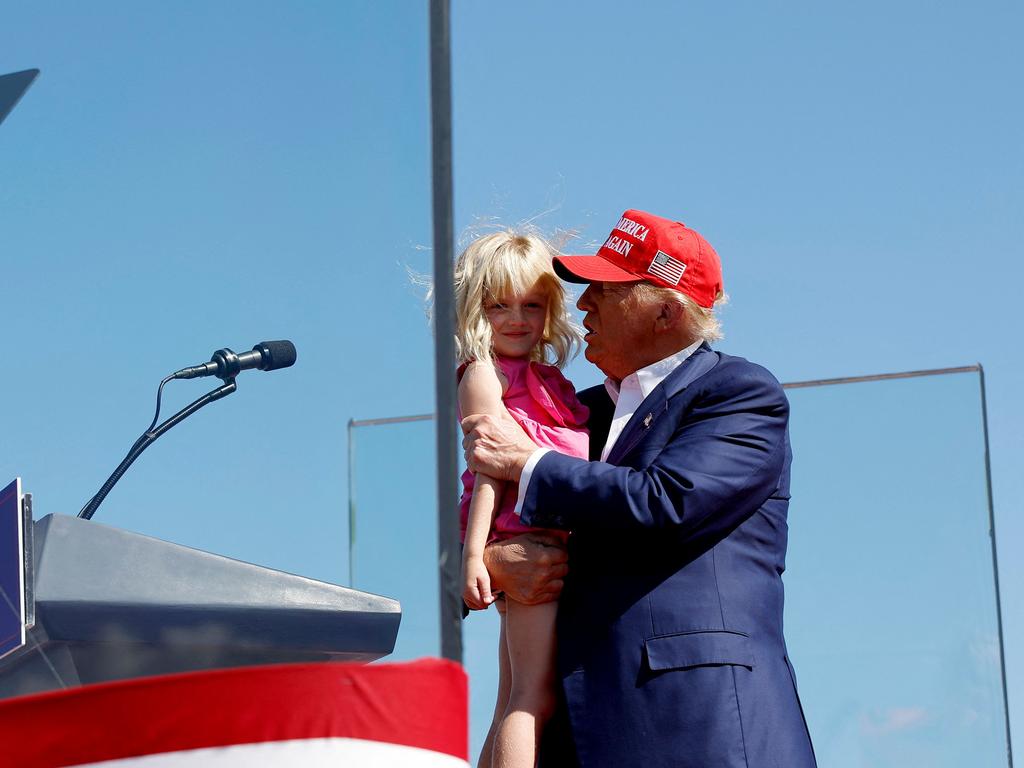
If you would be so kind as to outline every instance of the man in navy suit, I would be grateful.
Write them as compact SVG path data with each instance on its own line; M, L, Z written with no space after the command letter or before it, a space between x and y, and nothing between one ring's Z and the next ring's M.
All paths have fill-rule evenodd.
M537 448L511 421L476 415L464 420L466 459L471 469L518 482L521 519L530 526L570 530L568 557L541 532L490 545L485 557L494 585L522 602L541 602L559 595L558 658L562 711L548 731L541 756L543 766L679 766L687 768L813 768L815 761L783 635L783 589L791 456L788 438L788 404L781 386L765 368L712 350L708 343L721 336L713 305L724 296L719 257L703 237L680 223L635 210L625 212L596 256L558 256L555 268L564 279L588 284L577 305L584 313L586 357L608 376L605 385L580 393L591 409L592 462Z

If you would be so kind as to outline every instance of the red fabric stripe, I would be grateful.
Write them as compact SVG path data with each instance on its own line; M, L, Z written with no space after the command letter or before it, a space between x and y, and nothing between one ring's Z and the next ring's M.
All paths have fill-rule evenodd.
M240 668L120 681L0 701L0 752L3 764L44 768L180 750L258 742L325 737L351 737L412 746L468 759L467 677L459 665L442 660L428 659L404 664L354 665L332 663Z

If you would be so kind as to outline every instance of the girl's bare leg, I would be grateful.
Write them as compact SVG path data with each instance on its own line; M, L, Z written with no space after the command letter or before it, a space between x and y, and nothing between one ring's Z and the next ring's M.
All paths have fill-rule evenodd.
M495 605L499 613L500 627L498 646L499 674L499 684L496 702L490 727L478 759L477 768L491 768L494 738L500 722L508 705L511 686L511 669L507 644L506 613L505 600L501 599L495 601Z
M537 750L544 727L553 714L556 703L555 688L555 623L557 603L553 602L530 606L506 599L507 611L506 636L511 668L511 687L507 708L495 734L492 768L534 768L537 757Z

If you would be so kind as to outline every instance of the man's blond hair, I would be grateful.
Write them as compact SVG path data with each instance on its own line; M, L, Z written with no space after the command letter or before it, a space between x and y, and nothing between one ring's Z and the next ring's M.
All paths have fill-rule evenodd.
M728 296L720 290L711 308L702 307L686 294L676 290L659 286L646 282L642 282L637 285L638 295L646 301L658 301L675 302L683 307L688 327L694 338L709 343L722 339L724 335L720 321L716 314L716 309L728 302Z

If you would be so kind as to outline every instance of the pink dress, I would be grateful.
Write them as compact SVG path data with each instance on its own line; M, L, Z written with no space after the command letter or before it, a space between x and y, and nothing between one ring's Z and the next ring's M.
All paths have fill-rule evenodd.
M508 386L502 398L509 413L538 446L551 448L567 455L585 458L589 458L589 436L585 426L590 411L577 399L573 386L556 367L530 361L524 358L509 358L497 356L495 362L508 380ZM536 529L524 525L514 511L518 495L518 484L506 483L489 537L490 541L504 539ZM462 475L463 491L460 507L461 519L461 536L464 541L475 476L468 470ZM465 366L461 366L458 372L460 380Z

